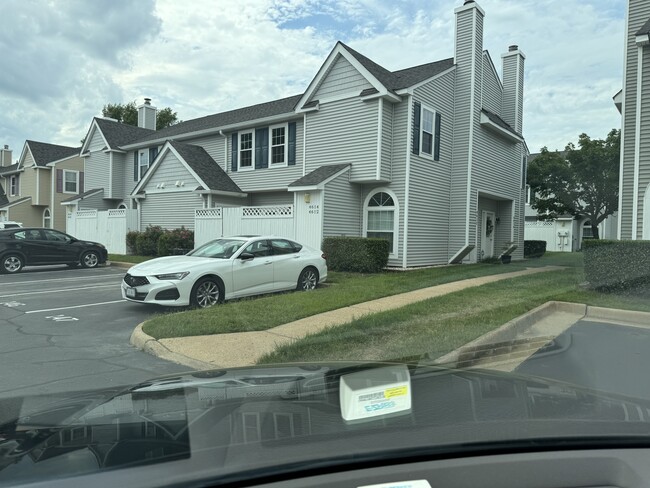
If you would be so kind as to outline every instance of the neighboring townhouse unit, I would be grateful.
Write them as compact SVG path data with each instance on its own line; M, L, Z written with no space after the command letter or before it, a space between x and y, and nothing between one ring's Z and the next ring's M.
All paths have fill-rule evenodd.
M650 110L648 106L650 102L650 28L650 3L646 0L629 0L628 7L624 53L624 71L623 90L614 97L615 104L620 108L622 115L620 183L619 190L619 211L618 234L619 239L650 239Z
M87 192L74 203L80 208L116 208L120 205L138 209L141 229L149 225L194 227L195 209L218 207L277 206L268 212L282 212L282 206L293 206L296 239L318 248L325 236L377 236L391 241L389 266L407 267L470 261L497 255L511 241L518 245L514 258L523 257L525 166L525 144L522 135L524 54L514 45L502 56L503 82L483 44L484 10L471 0L457 9L454 57L391 72L339 41L303 94L183 122L161 130L155 130L155 111L147 99L139 108L139 129L108 120L94 119L83 149ZM122 139L108 135L123 130Z
M0 219L19 221L25 226L46 227L66 231L66 215L61 203L66 199L83 191L84 180L83 161L79 156L79 148L51 144L28 140L25 144L17 163L11 164L11 153L5 145L4 151L10 154L3 159L0 168L0 185L6 189L6 201L0 197Z

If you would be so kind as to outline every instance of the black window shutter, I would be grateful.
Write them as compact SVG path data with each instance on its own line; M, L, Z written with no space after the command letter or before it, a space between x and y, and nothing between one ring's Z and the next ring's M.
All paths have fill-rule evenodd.
M158 152L158 148L157 147L153 147L149 149L149 165L151 165L156 157L157 157Z
M238 150L238 133L233 133L231 137L231 168L232 172L237 172Z
M58 193L62 193L63 191L63 170L61 169L57 169L56 172L56 192Z
M137 149L134 153L134 181L138 181L139 177L138 164L138 152Z
M419 154L420 144L420 130L421 108L421 104L418 102L414 102L413 109L413 126L412 149L412 154Z
M80 172L79 175L79 186L78 193L80 194L84 193L84 172Z
M288 165L296 165L296 123L291 121L288 125Z
M268 166L268 128L263 128L255 130L255 169L265 168L269 167Z
M441 125L441 114L436 111L435 120L435 130L434 153L434 160L439 162L440 156L440 147Z

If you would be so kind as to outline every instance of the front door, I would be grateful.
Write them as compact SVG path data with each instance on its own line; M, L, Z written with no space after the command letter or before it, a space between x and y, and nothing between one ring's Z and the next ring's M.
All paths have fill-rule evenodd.
M495 220L495 216L494 212L486 211L482 211L481 240L481 259L489 258L494 256L494 242Z

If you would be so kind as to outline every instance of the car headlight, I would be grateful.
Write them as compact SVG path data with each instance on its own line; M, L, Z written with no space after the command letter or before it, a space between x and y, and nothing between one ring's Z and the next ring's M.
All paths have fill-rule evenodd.
M190 272L180 272L178 273L170 273L157 275L153 275L159 280L181 280L186 277L189 273Z

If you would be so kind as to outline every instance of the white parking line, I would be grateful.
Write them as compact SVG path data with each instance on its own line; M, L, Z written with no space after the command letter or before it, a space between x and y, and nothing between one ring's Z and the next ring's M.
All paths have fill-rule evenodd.
M98 303L89 304L73 306L57 308L30 311L26 311L25 314L29 314L47 312L64 310L90 307L117 303L126 302L126 300L122 299L120 300Z
M88 290L90 289L87 286L82 288L73 288L61 289L49 290L34 292L27 292L17 293L5 295L0 295L0 298L5 298L12 297L33 295L44 294L59 293L71 291ZM92 287L92 291L99 288L115 288L116 290L119 288L119 284L120 283L116 282L112 284L100 285L96 285Z
M7 283L17 286L24 284L39 283L49 282L68 281L88 280L93 279L97 279L107 277L112 278L116 276L121 276L126 273L111 273L111 274L88 276L89 277L79 277L63 278L44 280L22 281Z

